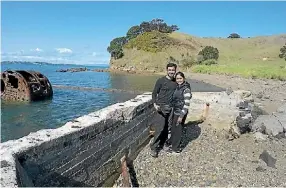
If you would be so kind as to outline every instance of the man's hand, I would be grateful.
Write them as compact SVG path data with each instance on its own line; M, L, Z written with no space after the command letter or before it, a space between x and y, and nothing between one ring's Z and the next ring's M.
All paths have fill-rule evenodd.
M181 124L182 123L182 119L184 118L180 117L179 117L177 121L177 124Z
M157 106L154 102L154 109L155 107L156 111L159 111L159 107L160 108L158 104Z

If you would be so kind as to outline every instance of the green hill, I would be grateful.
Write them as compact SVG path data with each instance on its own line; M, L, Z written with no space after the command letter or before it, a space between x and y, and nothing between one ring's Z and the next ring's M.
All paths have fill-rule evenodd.
M132 67L136 70L158 71L159 72L164 71L166 63L170 60L174 61L179 65L180 69L184 69L184 71L189 71L205 73L234 74L249 77L253 77L277 79L283 80L286 79L286 61L278 57L281 47L286 43L286 34L269 36L263 36L248 38L202 38L177 32L167 33L161 33L157 31L153 31L144 33L132 39L126 44L124 46L123 51L124 55L122 58L118 59L111 58L110 64L112 69L119 68L123 69ZM199 51L203 49L206 46L213 46L219 50L219 55L218 64L212 65L194 65L188 68L185 66L185 62L193 62L196 58Z

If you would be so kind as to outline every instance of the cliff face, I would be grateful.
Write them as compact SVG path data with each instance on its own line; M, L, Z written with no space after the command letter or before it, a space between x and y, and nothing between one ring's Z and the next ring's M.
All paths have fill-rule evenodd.
M160 71L164 70L166 63L171 60L177 63L180 67L184 67L184 62L194 61L197 57L198 52L205 46L212 46L218 48L219 52L218 64L223 66L234 65L254 64L259 63L263 64L270 61L275 64L280 64L284 62L284 60L278 57L280 48L285 44L286 38L286 34L280 35L255 37L251 38L230 39L228 38L201 38L181 33L175 32L168 34L152 32L137 37L128 42L123 49L124 55L121 59L110 59L110 66L112 69L139 70Z

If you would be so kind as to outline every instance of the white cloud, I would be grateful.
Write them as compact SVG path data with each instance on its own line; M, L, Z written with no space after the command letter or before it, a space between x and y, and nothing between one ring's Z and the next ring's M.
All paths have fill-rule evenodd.
M31 50L26 51L6 52L1 51L1 57L2 61L31 61L29 62L37 61L41 61L51 63L58 63L79 64L108 64L110 58L108 53L106 52L86 51L88 50L74 52L70 49L66 48L59 48L55 49L48 49L44 50L40 53L34 49L33 51Z
M35 48L37 49L31 49L30 51L38 52L42 52L43 50L39 48Z
M56 48L56 50L60 53L73 53L71 49L65 48Z

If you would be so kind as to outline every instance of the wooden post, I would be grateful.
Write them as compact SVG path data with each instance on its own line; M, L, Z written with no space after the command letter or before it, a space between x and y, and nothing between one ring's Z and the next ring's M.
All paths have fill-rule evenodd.
M130 185L129 178L130 180L129 175L127 164L126 161L126 156L123 156L121 159L121 166L122 172L123 182L123 186L126 187L131 187Z

